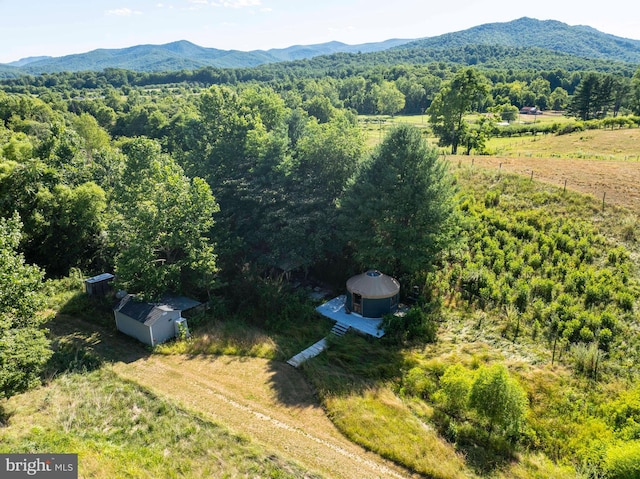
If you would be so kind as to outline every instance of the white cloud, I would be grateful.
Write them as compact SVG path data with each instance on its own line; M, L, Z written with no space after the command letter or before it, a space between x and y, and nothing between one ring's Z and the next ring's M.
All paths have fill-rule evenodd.
M140 11L134 10L124 7L126 8L122 8L111 10L106 11L107 16L108 15L115 16L125 16L140 15L143 13Z
M211 3L212 5L220 7L233 8L240 9L238 8L255 7L261 5L261 0L224 0L220 1Z

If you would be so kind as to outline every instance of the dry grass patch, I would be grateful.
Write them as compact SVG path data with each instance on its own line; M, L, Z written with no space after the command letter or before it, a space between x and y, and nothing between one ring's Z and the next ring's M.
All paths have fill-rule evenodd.
M403 402L388 389L383 387L367 390L361 393L342 396L329 396L324 401L334 423L352 440L368 448L389 459L407 466L413 470L429 477L446 479L470 477L474 475L467 469L463 459L450 444L440 438L437 432L420 421Z
M191 339L164 344L157 347L156 352L163 354L179 354L196 355L200 354L213 355L223 355L257 357L271 359L278 356L278 346L272 338L260 330L248 326L234 327L232 323L225 323L218 321L213 321L197 331Z
M195 413L187 411L135 384L121 379L107 368L86 374L62 375L47 387L11 398L7 405L9 416L8 424L0 430L0 452L49 453L77 452L79 456L79 470L81 477L107 478L122 477L138 478L217 477L254 477L301 478L316 477L293 463L282 459L243 437L235 434Z

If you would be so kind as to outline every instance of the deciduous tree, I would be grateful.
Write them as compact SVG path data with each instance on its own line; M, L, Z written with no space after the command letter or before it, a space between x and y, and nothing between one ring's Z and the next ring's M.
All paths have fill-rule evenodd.
M428 110L431 126L441 146L451 146L451 153L456 155L458 147L468 128L464 116L477 109L478 105L483 102L489 91L488 83L483 75L473 68L466 68L459 71L450 81L443 84L440 91L436 96Z
M118 196L118 218L111 226L111 236L117 245L116 272L121 286L146 298L155 299L168 292L193 294L208 292L211 288L216 267L213 247L207 236L213 224L213 215L218 208L210 188L205 181L197 177L192 179L185 176L182 169L168 156L160 153L160 145L150 140L136 139L125 145L123 149L128 158L128 162Z
M470 398L470 406L478 412L487 422L490 434L496 426L508 434L517 434L523 426L527 409L527 401L525 393L521 386L510 376L505 366L500 364L481 368L471 387Z
M396 87L394 83L385 81L379 88L377 94L378 98L377 103L378 111L384 115L393 115L403 109L405 105L405 95Z
M9 397L39 384L39 376L51 353L49 342L40 326L41 320L35 313L45 304L42 289L43 273L38 267L26 264L22 255L17 252L21 237L21 225L18 214L14 214L10 219L0 218L0 399Z

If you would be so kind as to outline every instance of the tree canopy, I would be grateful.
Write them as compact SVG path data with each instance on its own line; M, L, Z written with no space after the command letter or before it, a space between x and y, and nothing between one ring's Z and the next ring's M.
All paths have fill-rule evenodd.
M18 214L14 214L10 219L0 218L0 399L9 397L39 384L40 374L51 354L49 342L41 328L42 317L37 316L37 312L44 304L42 271L36 266L26 264L23 257L18 251L21 238L21 225Z
M198 177L191 179L185 176L181 167L168 156L160 152L160 145L150 140L136 139L124 145L124 151L128 159L119 194L119 201L116 207L120 217L111 224L110 234L116 245L117 251L115 268L120 285L149 299L157 299L166 292L192 294L209 291L213 284L213 276L216 271L215 254L208 235L213 224L213 216L218 207L207 183Z
M472 68L466 68L459 71L450 81L443 84L441 90L435 97L428 110L431 126L441 146L451 146L451 153L456 155L459 145L463 142L468 130L468 125L464 117L467 114L478 110L488 95L489 89L488 83L482 74Z
M361 166L341 205L341 228L345 239L353 250L356 261L364 268L376 268L394 275L403 276L426 270L436 262L441 251L451 243L454 220L453 187L445 163L439 159L437 151L429 146L416 127L401 125L390 131L368 161Z

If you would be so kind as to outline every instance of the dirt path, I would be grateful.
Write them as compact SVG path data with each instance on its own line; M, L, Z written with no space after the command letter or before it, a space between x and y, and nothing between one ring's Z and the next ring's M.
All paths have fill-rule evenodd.
M640 162L634 161L620 161L522 157L516 158L475 156L448 156L449 161L454 165L460 164L464 166L470 165L473 158L474 166L503 171L528 176L533 172L535 180L542 181L562 188L566 179L566 188L582 193L591 195L600 200L606 192L606 203L619 205L640 213Z
M159 394L201 413L237 433L249 437L282 456L295 461L311 471L333 478L403 478L411 476L396 466L348 441L335 427L315 400L313 393L298 371L283 363L254 358L165 356L154 355L128 363L118 362L113 367L119 375L144 386Z

